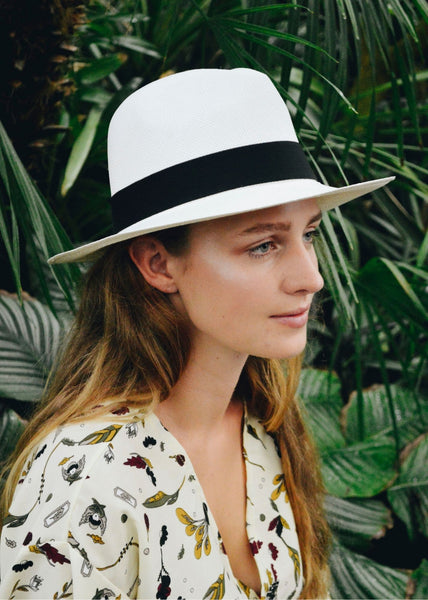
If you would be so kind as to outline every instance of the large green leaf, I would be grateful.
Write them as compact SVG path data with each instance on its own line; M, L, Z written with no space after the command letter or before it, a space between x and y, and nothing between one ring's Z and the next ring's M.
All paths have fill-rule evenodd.
M365 497L374 495L385 489L396 475L394 464L396 455L394 440L388 436L370 438L360 443L354 443L347 446L340 427L340 415L343 404L340 395L340 383L336 375L316 369L303 369L298 392L304 403L304 417L320 454L323 480L329 494L340 497Z
M328 522L333 532L340 542L349 548L355 551L363 551L367 549L373 539L378 539L384 536L387 530L393 526L391 511L380 500L370 499L360 499L356 498L348 499L344 499L331 496L326 496L325 503L325 510Z
M346 548L335 540L330 558L330 564L332 579L331 595L333 599L389 599L406 598L407 575L397 570L379 564Z
M405 523L410 537L413 538L419 531L428 538L428 433L418 439L415 444L410 450L404 451L404 459L401 466L400 473L397 479L388 491L388 498L393 508L397 514Z
M36 300L29 298L24 299L22 304L14 296L0 294L0 396L10 397L18 400L34 402L38 401L43 393L48 373L57 355L62 332L59 322L48 308Z
M304 403L304 417L319 452L323 453L331 449L336 449L345 446L345 441L340 429L339 418L342 405L340 394L340 383L336 375L325 371L310 369L303 369L301 376L298 392Z
M377 434L386 435L394 434L394 418L398 429L401 448L409 443L428 429L428 403L425 399L416 397L415 393L411 390L394 385L390 385L390 391L392 403L392 408L384 386L376 385L362 392L364 431L367 438ZM359 440L357 394L352 394L344 412L344 428L346 439L351 443Z
M394 442L391 438L385 437L383 438L373 438L342 448L330 450L321 454L321 469L325 486L329 494L341 497L353 496L358 497L366 497L375 495L387 488L396 475L394 464L396 455Z
M345 446L345 441L340 428L339 422L334 413L334 409L324 405L315 403L307 405L304 414L305 421L308 426L318 451L322 454L331 450L341 448Z

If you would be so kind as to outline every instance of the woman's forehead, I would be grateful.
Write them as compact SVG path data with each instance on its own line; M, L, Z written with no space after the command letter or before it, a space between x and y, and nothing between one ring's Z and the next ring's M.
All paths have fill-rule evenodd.
M197 223L190 226L192 235L206 234L210 232L219 234L224 233L235 233L239 234L254 233L260 232L264 229L281 230L288 230L294 221L305 222L313 222L321 219L321 213L318 207L316 200L311 198L281 205L248 212Z

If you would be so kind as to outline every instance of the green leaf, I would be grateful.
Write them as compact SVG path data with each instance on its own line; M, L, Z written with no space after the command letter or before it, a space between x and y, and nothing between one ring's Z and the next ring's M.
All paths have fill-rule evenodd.
M390 391L393 405L393 409L400 437L400 448L412 441L420 434L426 431L428 426L428 402L422 398L417 398L412 390L407 389L394 385L390 385ZM391 436L394 432L394 428L388 396L384 386L376 385L362 392L364 431L367 438L378 434ZM344 429L346 439L350 442L359 441L359 434L357 424L357 394L352 394L349 402L344 411Z
M150 43L145 40L135 36L117 36L112 39L112 42L122 47L157 59L161 59L162 56L154 45Z
M410 284L395 264L391 261L385 258L373 258L360 270L356 282L359 290L367 297L382 305L383 308L393 315L400 321L404 319L409 319L420 327L425 331L428 318L428 314L423 305Z
M117 54L114 54L109 56L105 56L93 60L92 64L79 70L76 75L76 79L84 86L89 86L109 75L119 68L123 63L124 57Z
M53 310L55 316L67 330L72 319L73 314L62 291L57 282L48 263L43 260L43 254L37 238L33 236L27 242L27 250L29 273L29 283L37 299L45 303L45 298L49 297L51 302L47 305ZM69 290L74 302L77 303L77 298L73 290Z
M351 274L349 268L348 262L344 254L331 221L330 217L327 212L323 217L323 226L325 229L328 236L329 244L334 250L341 266L341 271L346 280L346 286L352 294L354 300L358 300L357 297L352 280ZM340 210L338 210L339 219L340 221Z
M330 527L339 541L349 548L355 551L362 551L367 550L370 544L371 540L380 538L384 536L387 530L391 528L393 524L391 512L381 501L373 499L357 499L359 498L344 499L326 495L324 507L327 519Z
M409 585L410 591L408 597L416 599L421 598L428 598L428 559L423 559L419 567L412 573Z
M66 166L64 177L61 187L61 193L64 197L74 184L82 168L91 149L102 113L101 108L95 107L90 111L84 126L74 143Z
M395 448L394 441L387 437L370 438L364 442L345 446L345 440L340 429L340 415L342 403L339 393L340 385L337 375L314 369L303 369L298 392L303 401L305 409L303 415L314 439L321 458L321 467L324 483L329 494L340 497L354 496L359 497L371 496L385 489L395 476L394 462L395 456Z
M63 251L71 249L72 245L67 235L50 208L35 186L21 162L2 124L0 122L0 175L5 188L5 194L0 194L0 207L4 221L10 210L16 217L16 223L13 227L18 228L22 239L31 241L35 237L38 241L42 258L37 257L38 262L45 262L48 257ZM52 268L52 272L69 305L73 310L74 304L72 291L80 277L80 269L75 265L62 265L60 269ZM47 296L47 301L51 304L51 298ZM39 272L41 272L41 265L39 265Z
M302 370L298 389L298 393L303 399L305 406L309 403L314 404L330 405L338 417L342 406L342 402L340 394L341 386L339 378L335 373L318 369L306 368Z
M428 472L427 468L428 460L428 433L416 440L412 446L404 451L403 456L404 456L399 475L395 482L388 491L388 499L396 513L404 522L410 537L414 538L418 531L428 538Z
M61 335L61 328L59 322L48 308L36 300L27 297L21 305L17 298L3 293L0 297L0 395L24 401L35 402L39 400L43 392L48 373L58 352Z
M10 232L5 218L4 217L3 211L0 211L0 237L2 240L6 250L13 275L16 289L19 297L21 298L22 293L21 280L21 262L20 258L21 254L21 250L19 242L19 229L17 224L17 220L13 206L10 206L10 218L11 222L10 227ZM0 193L1 205L5 206L8 203ZM4 172L1 168L2 176Z
M263 26L246 21L242 21L234 18L222 17L221 20L216 18L217 24L220 22L231 26L238 31L244 30L259 34L269 39L276 38L294 42L310 48L318 52L326 54L328 58L333 59L323 47L314 43L303 37L291 35L287 32L283 32L278 29Z
M298 394L302 399L304 406L303 417L310 431L319 452L322 453L332 449L340 448L345 446L345 440L340 430L339 419L342 403L340 395L340 382L335 374L315 369L303 369L298 390Z
M427 231L424 237L423 243L422 243L418 252L417 261L417 263L416 263L418 267L422 267L427 262L428 256L428 231Z
M259 6L248 8L235 8L228 11L227 14L236 16L247 15L253 14L261 12L275 12L279 11L283 13L285 9L292 9L301 8L309 11L304 5L292 3L276 3L272 5L267 5Z
M18 441L25 427L25 423L18 414L11 409L5 409L0 416L0 453L1 461L5 461L15 448Z
M405 574L397 570L379 564L363 556L353 552L335 541L329 561L333 580L330 592L333 599L382 599L405 598L407 578Z
M112 93L100 87L90 87L81 89L79 93L81 100L87 102L99 105L101 107L105 106L112 98Z
M340 497L346 497L350 496L363 497L376 495L387 487L395 477L394 463L396 455L394 441L389 438L374 438L342 448L330 450L321 454L321 469L325 486L329 494Z
M328 242L321 229L320 231L320 237L316 247L322 274L326 282L326 286L331 294L343 323L352 320L355 324L355 317L354 312L349 300L349 292L342 282L340 274Z

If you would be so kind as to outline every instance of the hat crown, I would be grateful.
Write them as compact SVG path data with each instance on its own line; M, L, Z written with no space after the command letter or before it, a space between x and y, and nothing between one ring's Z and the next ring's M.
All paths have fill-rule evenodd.
M286 106L270 79L265 74L249 69L241 68L231 70L199 69L165 77L141 88L129 96L116 111L111 121L108 136L108 155L111 192L114 194L135 182L167 168L193 159L233 148L273 141L298 141Z
M320 210L328 210L381 187L394 178L386 178L335 188L318 182L297 139L288 110L275 86L267 76L254 70L241 68L230 70L201 69L176 74L151 83L133 93L119 106L111 121L108 136L109 173L112 193L111 204L116 233L52 257L50 263L71 262L95 257L102 249L120 242L168 228L234 215L312 198L317 200Z

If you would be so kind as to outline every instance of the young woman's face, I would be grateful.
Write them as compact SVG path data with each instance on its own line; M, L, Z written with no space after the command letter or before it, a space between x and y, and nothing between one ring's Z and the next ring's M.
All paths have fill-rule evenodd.
M314 294L322 288L323 280L319 272L313 242L321 216L315 200L310 199L239 215L191 225L189 251L183 256L173 259L173 275L179 292L173 296L175 304L190 320L193 345L204 344L241 354L270 358L288 358L299 354L305 347L308 313Z

